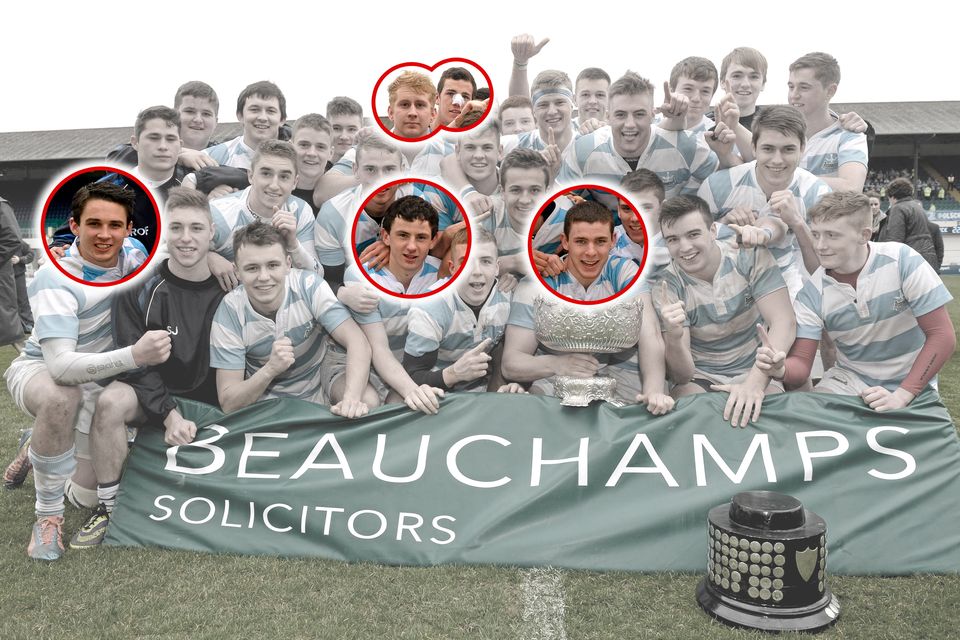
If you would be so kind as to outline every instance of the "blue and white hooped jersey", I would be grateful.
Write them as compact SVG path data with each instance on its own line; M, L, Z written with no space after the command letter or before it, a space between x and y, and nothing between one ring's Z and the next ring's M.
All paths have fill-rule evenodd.
M248 203L252 186L242 190L211 201L210 208L214 226L213 251L230 261L234 259L233 235L236 230L250 224L258 219L269 220L251 211ZM290 195L286 201L283 208L295 215L297 226L297 239L310 255L315 254L314 241L314 230L315 220L310 206L300 198Z
M233 139L202 150L202 152L217 161L220 166L226 166L244 169L250 169L255 150L246 145L243 140L243 134Z

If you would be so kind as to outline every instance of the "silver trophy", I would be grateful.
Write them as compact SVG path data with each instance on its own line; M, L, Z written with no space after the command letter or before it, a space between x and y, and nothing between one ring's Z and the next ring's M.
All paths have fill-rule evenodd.
M538 295L534 302L536 337L543 346L555 351L567 353L611 354L635 347L639 340L642 318L643 302L637 297L590 309ZM617 380L608 376L596 376L589 378L580 378L569 376L557 376L554 380L554 395L566 406L587 406L593 400L604 400L618 406L624 406L616 397Z

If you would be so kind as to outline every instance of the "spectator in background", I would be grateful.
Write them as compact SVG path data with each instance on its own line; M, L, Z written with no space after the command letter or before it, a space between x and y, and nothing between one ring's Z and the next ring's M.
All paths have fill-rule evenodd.
M944 257L944 245L940 225L932 220L928 220L927 222L933 243L936 257L936 263L932 265L937 272L939 273Z
M28 334L32 332L34 321L28 295L26 284L26 267L25 265L33 261L34 257L33 253L29 245L21 240L19 253L14 255L11 259L16 286L18 306L18 311L24 334Z
M887 212L886 224L879 237L881 242L900 242L906 244L921 254L928 263L938 270L935 246L927 224L928 220L920 203L914 199L914 187L910 180L898 177L887 186L887 195L891 204Z
M881 210L881 204L882 196L878 193L874 191L867 191L865 194L869 200L872 218L872 228L873 232L872 239L875 242L879 241L879 236L886 222L887 214Z
M14 344L19 351L22 347L23 337L23 329L18 312L17 295L12 258L19 253L22 240L20 236L19 227L13 208L8 201L0 197L0 345Z

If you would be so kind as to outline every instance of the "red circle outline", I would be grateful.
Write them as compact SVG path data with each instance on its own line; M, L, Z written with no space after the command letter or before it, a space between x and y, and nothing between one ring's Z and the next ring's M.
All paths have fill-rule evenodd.
M469 259L472 246L472 233L471 226L464 207L452 193L444 187L432 181L420 178L412 178L408 177L387 182L371 192L363 201L355 214L351 229L351 249L355 263L368 282L380 291L396 298L409 300L430 297L443 291L453 284L462 273ZM441 191L453 201L461 212L468 236L467 251L460 266L442 286L428 292L417 294L399 294L384 287L375 281L360 262L356 246L356 232L360 216L365 209L367 204L380 192L395 185L401 185L407 183L419 183L431 186ZM443 233L438 228L438 234Z
M121 279L111 282L92 282L81 279L66 271L52 254L45 241L43 247L49 261L56 266L60 273L79 284L96 287L107 287L119 285L135 278L149 266L157 252L161 236L159 208L153 194L142 181L127 171L116 167L98 165L79 169L62 179L48 195L44 204L40 221L40 238L46 238L45 224L49 208L53 198L65 184L74 178L90 172L101 171L120 174L132 181L145 192L153 208L155 223L158 230L155 244L149 252L146 260L135 270Z
M647 231L646 224L636 207L628 198L612 188L594 184L578 184L564 189L555 193L544 201L530 225L527 244L527 255L533 272L544 288L563 301L582 306L592 306L606 303L618 298L634 287L642 275L647 261L650 239ZM625 202L638 218L644 235L644 247L642 259L637 272L629 284L616 293L603 299L586 301L574 299L560 293L547 283L537 268L533 256L533 249L534 227L546 208L558 198L574 191L578 191L583 189L603 191L615 196L621 201Z
M420 62L404 62L393 66L383 73L377 81L374 87L371 99L371 106L374 119L381 130L391 137L402 142L418 142L428 140L442 131L453 132L463 132L471 130L484 122L491 112L494 101L494 92L492 80L485 69L470 59L459 57L450 57L435 63L432 67ZM442 125L426 135L415 138L405 138L397 135L385 128L377 111L376 98L379 89L382 83L389 74L401 68L411 66L422 68L428 71L432 71L449 62L459 62L468 64L480 71L487 83L490 93L486 109L482 117L475 123L467 127L454 129Z

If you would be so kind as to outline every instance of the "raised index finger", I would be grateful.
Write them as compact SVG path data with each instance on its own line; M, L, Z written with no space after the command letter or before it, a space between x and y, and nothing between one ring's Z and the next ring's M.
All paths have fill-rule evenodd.
M756 326L758 335L760 339L763 346L768 348L773 349L772 345L771 345L768 333L762 324L758 323Z
M486 338L470 351L478 353L481 352L485 352L488 347L490 346L491 342L491 338Z

